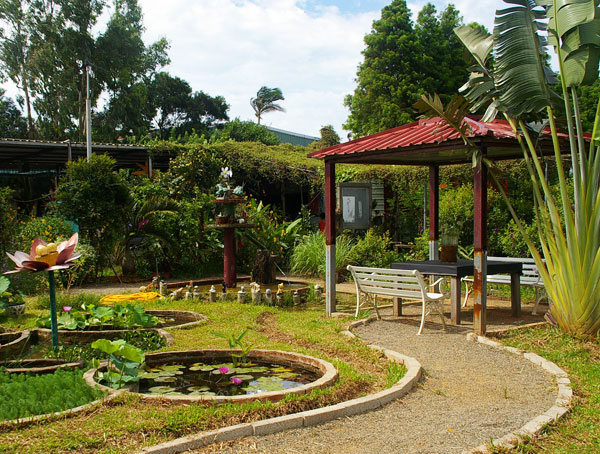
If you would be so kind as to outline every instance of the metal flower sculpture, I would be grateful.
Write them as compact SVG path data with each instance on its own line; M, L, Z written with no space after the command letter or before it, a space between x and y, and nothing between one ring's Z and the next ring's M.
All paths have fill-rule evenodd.
M78 242L78 234L74 233L70 239L59 244L53 243L48 243L37 237L33 242L29 254L17 250L13 255L7 253L8 257L16 264L17 269L3 273L8 274L24 271L29 271L33 272L44 271L48 272L50 300L51 321L52 335L52 346L58 348L58 337L56 308L55 287L54 270L58 270L67 269L75 264L74 261L80 257L80 254L73 254Z

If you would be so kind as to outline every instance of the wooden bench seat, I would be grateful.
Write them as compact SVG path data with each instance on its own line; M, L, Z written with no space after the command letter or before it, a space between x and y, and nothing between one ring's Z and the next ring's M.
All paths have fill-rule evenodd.
M365 296L366 302L373 302L378 319L381 319L377 305L377 296L386 296L405 299L422 301L422 312L420 328L417 334L420 335L424 325L425 317L435 310L441 318L444 329L446 329L443 305L446 295L439 293L428 291L428 288L433 289L443 278L428 286L419 270L400 270L380 268L361 267L349 265L347 268L350 272L355 282L357 295L357 304L355 316L357 318L361 304L361 294Z
M543 282L537 270L536 264L532 258L494 257L490 256L486 258L490 261L511 262L517 262L522 264L522 274L520 278L520 285L523 286L533 287L535 290L535 307L531 314L536 315L541 301L548 300L544 287ZM502 284L511 285L511 276L507 274L493 274L487 276L487 283L496 284ZM465 300L464 298L463 307L467 306L468 298L472 290L473 277L465 277L460 280L465 283L466 287Z

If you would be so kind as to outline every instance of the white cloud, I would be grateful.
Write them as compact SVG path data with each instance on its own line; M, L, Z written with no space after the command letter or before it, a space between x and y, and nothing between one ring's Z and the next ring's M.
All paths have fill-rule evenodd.
M276 127L317 136L321 125L332 124L341 135L341 124L346 120L347 112L343 105L343 97L354 90L356 69L360 61L364 35L369 32L373 19L379 15L379 11L352 15L340 13L337 7L322 8L317 14L308 14L295 0L258 0L254 1L216 0L187 1L173 0L167 4L157 0L139 0L143 10L146 29L145 39L148 43L165 35L171 44L170 55L172 62L167 71L190 82L194 90L202 90L212 95L223 95L231 105L230 116L253 120L254 115L248 101L262 85L281 88L286 99L282 103L288 113L272 113L265 115L263 121Z

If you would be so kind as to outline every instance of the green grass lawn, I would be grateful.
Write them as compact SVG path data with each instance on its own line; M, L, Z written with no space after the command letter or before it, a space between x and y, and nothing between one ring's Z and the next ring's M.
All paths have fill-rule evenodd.
M256 403L215 406L207 405L175 405L166 400L159 403L146 403L134 395L122 397L86 414L14 429L5 429L0 432L0 453L108 453L112 454L133 452L144 447L196 432L324 406L374 392L390 385L403 374L404 370L393 366L379 353L372 350L359 340L348 338L340 333L350 318L327 318L322 310L284 310L266 306L242 305L235 303L205 303L187 300L172 302L160 302L144 303L147 309L179 309L196 311L208 316L208 323L189 329L172 329L175 343L163 350L181 350L211 348L227 348L225 341L214 336L215 332L238 334L250 327L244 341L254 347L293 351L322 358L333 363L339 371L339 378L335 386L322 390L316 390L305 396L290 396L277 403ZM12 322L12 326L28 327L33 325L38 314L46 312L39 307L44 303L32 303L26 318Z
M571 335L562 333L556 328L544 326L538 328L514 331L500 340L506 344L527 351L532 351L552 361L567 372L571 380L574 394L573 409L557 425L549 426L541 436L518 447L517 453L572 454L596 454L600 452L600 338L586 339L576 338Z

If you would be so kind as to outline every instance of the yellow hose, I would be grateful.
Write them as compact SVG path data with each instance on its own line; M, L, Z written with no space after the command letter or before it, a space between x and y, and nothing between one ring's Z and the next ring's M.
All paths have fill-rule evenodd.
M111 304L118 303L126 301L149 301L161 297L160 293L154 292L137 292L139 293L125 294L115 294L107 295L100 299L100 303L107 304Z

